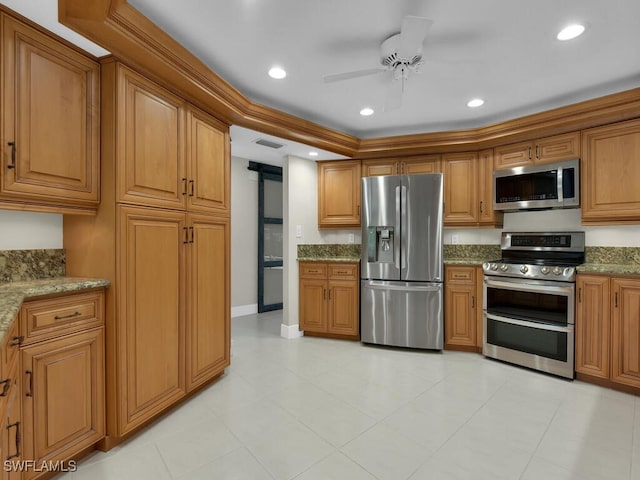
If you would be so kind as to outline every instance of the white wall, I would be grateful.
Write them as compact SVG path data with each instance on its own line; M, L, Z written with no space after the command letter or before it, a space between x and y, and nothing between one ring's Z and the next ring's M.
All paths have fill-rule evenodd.
M18 211L0 210L0 250L52 249L58 249L62 248L62 215L58 214L50 214Z
M445 243L452 243L451 236L458 235L459 244L499 244L501 231L569 231L576 230L585 232L585 241L587 246L640 247L640 225L616 226L591 226L581 225L581 209L566 209L564 210L552 210L529 212L513 212L504 214L503 229L445 229Z
M354 234L354 243L361 244L361 235L360 230L342 230L320 231L317 226L317 166L315 162L310 160L290 156L285 159L283 170L284 206L284 272L283 325L298 325L298 279L297 244L317 244L348 243L348 234ZM302 228L302 237L296 237L296 228L299 224Z
M231 163L231 299L232 313L236 315L247 314L257 311L257 273L258 263L257 259L258 229L258 172L247 170L248 160L232 156Z

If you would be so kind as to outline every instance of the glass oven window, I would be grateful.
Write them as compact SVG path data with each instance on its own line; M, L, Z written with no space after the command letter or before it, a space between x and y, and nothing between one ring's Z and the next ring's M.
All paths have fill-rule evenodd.
M522 320L563 325L569 324L568 317L568 297L563 295L529 292L487 287L486 291L487 299L486 307L487 313Z
M503 322L493 319L487 317L487 343L494 345L532 354L547 358L565 362L567 361L567 337L568 333L543 330L538 328L516 325Z

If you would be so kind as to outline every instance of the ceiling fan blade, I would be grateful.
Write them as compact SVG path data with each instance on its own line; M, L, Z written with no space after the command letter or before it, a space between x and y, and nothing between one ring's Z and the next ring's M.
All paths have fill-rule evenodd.
M383 110L386 112L400 108L402 104L402 98L404 87L402 78L398 79L393 79L389 86Z
M421 53L423 43L427 33L428 28L432 25L432 21L422 17L412 16L408 16L403 19L401 30L400 44L398 50L398 57L406 59L411 59L416 55Z
M380 67L369 69L348 72L339 74L327 75L323 76L324 83L330 83L350 79L365 76L372 75L380 73L384 71L384 69Z

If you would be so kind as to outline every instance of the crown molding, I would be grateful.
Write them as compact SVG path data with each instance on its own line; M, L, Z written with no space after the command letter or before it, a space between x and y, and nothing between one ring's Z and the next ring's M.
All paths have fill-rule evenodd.
M118 59L202 109L228 124L233 124L355 158L371 158L475 150L563 133L628 119L640 117L640 88L587 101L474 129L361 139L251 101L212 71L202 62L124 0L59 0L59 22L109 50Z

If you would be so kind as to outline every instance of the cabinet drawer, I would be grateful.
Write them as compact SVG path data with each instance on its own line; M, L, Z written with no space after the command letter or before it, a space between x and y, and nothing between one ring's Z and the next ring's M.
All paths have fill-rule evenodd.
M1 346L0 359L0 380L3 380L7 377L10 366L16 357L21 343L21 339L19 336L19 322L18 322L16 318L7 332ZM0 394L2 390L2 385L0 385Z
M326 278L327 274L327 265L322 263L317 263L311 262L309 263L300 263L299 267L300 269L299 276L307 278Z
M329 267L329 275L328 273L330 279L358 279L358 265L354 264L336 264L334 265L330 264Z
M475 284L475 267L465 267L467 266L457 267L447 266L445 269L445 283L468 284Z
M21 330L25 337L23 343L28 344L47 339L52 337L100 326L104 323L104 293L101 291L69 295L28 302L23 305L21 312Z

